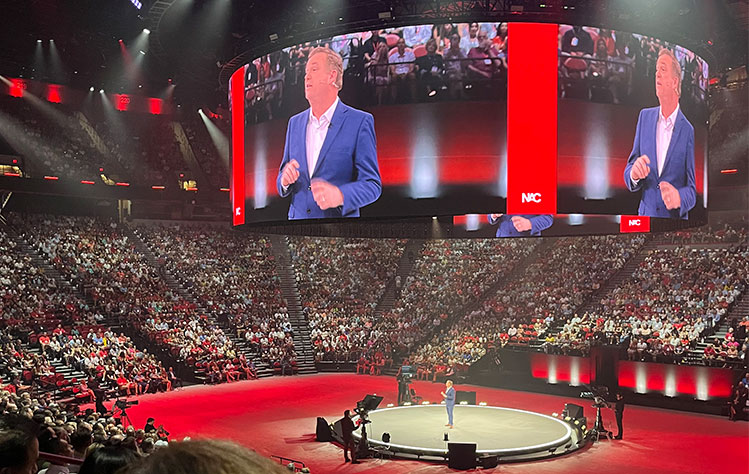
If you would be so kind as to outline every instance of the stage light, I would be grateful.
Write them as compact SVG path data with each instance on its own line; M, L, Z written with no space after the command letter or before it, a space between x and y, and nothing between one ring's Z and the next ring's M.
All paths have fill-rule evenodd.
M464 400L465 401L462 401L458 404L463 405L468 405L468 402Z
M579 420L575 419L577 420L574 420L574 424L579 426Z
M429 97L432 97L436 95L437 91L435 90L430 90L428 94Z
M437 220L437 216L433 216L432 219L433 220Z
M487 406L487 403L485 402L481 402L480 401L479 406Z
M390 403L386 405L388 406L386 407L390 408L394 406L394 404L392 403ZM223 187L222 189L224 189Z
M80 180L81 184L88 184L92 185L95 184L94 181L86 180Z
M565 418L564 416L564 420L569 422L571 419L569 416L566 416Z
M103 88L102 90L101 88L99 91L100 94L103 94L104 92Z
M200 109L197 109L197 113L199 114L203 114L202 108L198 108Z
M148 28L144 28L143 31L144 34L150 34L150 30Z
M139 52L141 55L145 55L146 54L143 50L139 50Z
M154 185L154 186L150 187L154 190L164 190L165 188L165 186Z
M554 417L558 417L559 416L557 412L556 412L552 413L553 418Z
M413 404L410 402L404 402L404 404L402 405L406 406L410 406Z
M91 91L89 92L94 92L95 89L92 85L89 90Z
M102 167L100 167L99 170L99 172L104 172L104 168Z
M225 192L229 192L230 190L230 188L227 188L224 187L220 188L220 191ZM389 405L392 406L392 404Z
M59 180L59 177L55 176L44 176L44 179L47 180L55 180L53 181Z
M424 405L428 405L431 403L428 401L422 401L422 403L420 404Z

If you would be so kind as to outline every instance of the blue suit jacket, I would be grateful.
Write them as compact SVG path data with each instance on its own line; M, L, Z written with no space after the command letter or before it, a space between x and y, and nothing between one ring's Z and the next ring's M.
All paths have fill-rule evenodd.
M350 107L339 101L334 113L313 174L307 169L306 132L309 119L310 108L290 118L287 130L284 152L277 179L277 190L281 197L292 196L287 218L296 219L349 217L358 217L360 208L377 200L381 193L381 181L377 158L374 120L371 114ZM343 195L344 201L341 207L323 210L316 204L311 189L311 180L315 178L320 178L338 187ZM294 158L299 164L299 178L284 192L281 185L281 173L285 165Z
M488 220L490 224L500 223L496 233L496 237L512 237L535 236L540 236L541 232L550 227L553 223L553 215L517 215L530 220L532 226L530 231L520 232L516 230L511 220L514 215L505 214L493 220L490 213Z
M451 387L445 391L445 404L448 406L454 406L455 404L455 397L456 393L454 387Z
M656 131L659 107L642 109L639 115L633 147L624 171L624 182L631 192L642 191L638 212L639 215L654 217L688 219L688 213L696 204L695 164L694 153L694 128L679 109L677 116L661 176L657 170ZM660 181L667 181L678 190L681 201L681 208L668 211L661 196ZM637 158L645 153L650 159L650 173L634 185L630 177L632 167Z

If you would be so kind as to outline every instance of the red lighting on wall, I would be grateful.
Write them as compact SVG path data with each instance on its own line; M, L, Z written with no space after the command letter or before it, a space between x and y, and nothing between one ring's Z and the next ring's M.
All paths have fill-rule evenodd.
M230 188L220 188L220 191L225 192L229 192L230 190Z
M115 108L120 111L124 111L128 110L130 103L130 96L126 94L115 94Z
M736 169L724 169L719 172L722 174L736 174L738 170Z
M47 180L55 181L59 180L59 177L55 176L44 176L44 179Z
M117 182L115 183L117 186L121 186L125 187L130 186L130 184L126 182Z
M23 92L27 89L27 84L25 80L19 79L11 79L10 96L19 98L23 96Z
M163 101L162 99L154 98L149 98L148 100L149 108L149 112L152 114L158 115L162 113L163 107Z
M20 177L21 176L20 173L6 172L5 171L4 176L16 177Z
M164 190L165 188L165 186L157 185L155 185L151 187L153 190Z
M196 191L199 189L196 187L187 187L186 190L189 191Z
M92 185L95 184L94 181L86 180L81 180L81 184L88 184Z
M62 103L62 86L53 84L49 84L47 87L47 100L52 103Z

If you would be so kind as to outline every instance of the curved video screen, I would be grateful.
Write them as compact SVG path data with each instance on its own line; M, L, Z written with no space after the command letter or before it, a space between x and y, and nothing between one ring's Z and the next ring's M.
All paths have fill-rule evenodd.
M594 214L704 222L707 204L707 63L688 49L652 37L593 27L520 22L420 25L352 33L294 45L258 58L236 71L229 85L232 120L232 203L234 224L279 223L293 220L367 218L375 219L461 215L486 215L488 223L506 229L508 235L537 235L551 226L556 215Z

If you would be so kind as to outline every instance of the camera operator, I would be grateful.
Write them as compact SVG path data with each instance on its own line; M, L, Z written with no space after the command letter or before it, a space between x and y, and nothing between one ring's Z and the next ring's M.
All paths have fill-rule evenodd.
M409 384L410 386L411 374L408 372L404 372L402 367L400 367L396 375L396 378L398 382L398 394L397 405L410 401Z
M615 414L618 432L614 439L621 440L623 433L623 425L622 423L623 413L625 406L622 393L617 391L616 395L615 410Z
M340 421L343 441L344 455L344 462L352 462L352 464L357 464L360 462L356 460L357 453L357 448L353 438L353 433L356 429L356 426L350 416L350 410L344 410L344 416ZM351 459L349 459L348 455L349 451L351 455Z

